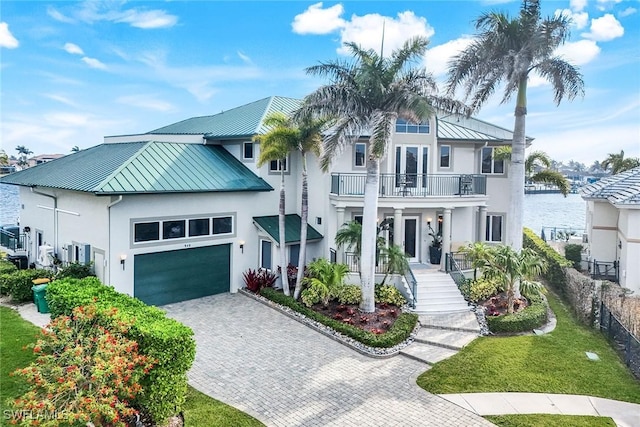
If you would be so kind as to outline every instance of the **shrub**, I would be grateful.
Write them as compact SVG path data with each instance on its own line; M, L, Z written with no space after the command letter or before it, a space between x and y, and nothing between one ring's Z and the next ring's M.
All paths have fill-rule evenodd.
M12 374L24 378L29 385L29 391L14 401L13 409L22 414L41 413L57 413L55 425L62 424L74 425L92 422L99 425L126 426L122 419L132 416L135 412L130 403L141 391L139 380L152 366L152 359L138 353L138 343L125 337L132 323L116 320L117 309L102 310L99 314L95 305L78 307L73 310L73 317L60 316L51 323L32 348L37 357L35 361L27 367L16 371ZM35 417L24 416L21 425L39 425L43 422Z
M361 301L362 297L362 293L361 288L357 285L343 285L338 289L337 293L337 297L338 301L342 304L357 304Z
M391 285L375 285L375 303L385 303L395 305L399 307L403 305L407 302L398 289Z
M12 262L2 259L0 261L0 274L11 273L19 269Z
M39 278L52 278L53 276L52 271L41 269L29 269L25 270L17 270L12 273L10 273L8 278L2 280L5 284L4 286L8 288L13 301L18 302L27 302L33 300L33 295L32 288L34 285L32 280Z
M573 263L573 268L579 271L581 270L582 253L583 247L581 244L566 244L564 249L565 251L565 258Z
M418 315L411 313L403 313L399 315L389 330L385 333L377 334L360 329L354 326L341 321L332 319L312 310L294 299L272 289L266 288L261 291L261 295L276 303L290 308L304 315L309 318L329 327L366 345L373 347L379 347L384 348L391 347L407 339L415 327L418 319Z
M490 331L494 333L508 333L529 331L542 325L547 321L547 306L545 300L540 296L533 296L529 298L529 306L522 310L516 313L497 316L487 316L487 321Z
M300 297L303 304L309 307L320 302L327 306L330 295L330 292L327 286L319 280L314 278L310 278L305 281L307 285L301 293Z
M118 309L116 319L120 321L133 321L126 337L137 342L141 353L155 360L155 365L140 381L144 391L136 398L135 404L146 409L157 423L178 412L184 403L187 389L187 380L186 373L192 365L195 355L195 344L192 330L184 325L172 319L167 318L163 311L155 307L148 306L138 299L119 293L114 288L103 285L95 276L82 279L67 279L54 281L47 288L46 297L52 316L70 315L73 308L94 303L100 308L109 308L114 307Z
M69 263L66 267L59 269L55 276L56 279L72 278L81 279L86 277L95 276L94 272L93 274L92 264L81 264L76 262L74 263Z
M488 299L490 297L497 294L498 290L498 285L496 282L485 279L478 279L470 282L470 286L469 297L471 301L476 302Z
M248 269L243 275L245 283L246 288L250 291L254 293L259 293L260 290L265 287L272 287L276 280L277 276L273 273L265 269L260 269L256 270Z
M523 247L532 249L535 251L547 261L548 267L547 271L543 275L547 282L557 290L562 296L566 298L566 278L565 269L572 264L552 248L536 235L532 230L525 228L523 238Z

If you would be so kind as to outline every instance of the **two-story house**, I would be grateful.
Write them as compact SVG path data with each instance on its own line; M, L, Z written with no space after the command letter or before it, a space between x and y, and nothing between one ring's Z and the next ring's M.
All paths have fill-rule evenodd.
M242 274L249 268L274 268L278 263L278 191L281 171L284 167L287 196L286 246L290 262L297 261L300 236L300 158L295 152L286 161L257 166L259 147L251 138L265 131L263 119L275 110L288 114L299 105L300 100L272 96L211 116L195 117L142 134L110 136L102 144L1 178L0 182L21 186L21 229L25 236L25 250L30 262L48 266L54 256L64 262L92 262L99 278L119 290L138 297L146 302L159 305L224 292L234 292L243 286ZM398 121L389 154L382 164L379 199L379 219L391 218L393 226L384 234L388 241L402 246L412 262L429 264L430 227L442 234L445 253L472 241L504 242L509 205L506 164L492 159L494 148L511 143L512 132L475 119L442 114L420 125ZM367 143L366 135L334 160L329 173L322 173L314 158L309 159L309 196L308 259L324 257L350 263L349 255L335 245L334 237L341 225L362 215Z

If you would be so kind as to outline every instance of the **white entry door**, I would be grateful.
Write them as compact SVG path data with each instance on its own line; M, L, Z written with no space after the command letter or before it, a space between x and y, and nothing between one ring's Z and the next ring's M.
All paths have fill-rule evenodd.
M403 219L403 247L409 262L418 262L419 258L419 217L415 216L405 216Z

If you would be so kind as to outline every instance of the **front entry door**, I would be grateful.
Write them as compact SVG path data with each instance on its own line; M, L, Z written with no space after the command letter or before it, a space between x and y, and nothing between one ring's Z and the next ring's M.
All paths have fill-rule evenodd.
M403 233L404 240L403 244L404 250L409 262L417 262L419 258L419 244L418 231L419 217L404 217L403 220Z

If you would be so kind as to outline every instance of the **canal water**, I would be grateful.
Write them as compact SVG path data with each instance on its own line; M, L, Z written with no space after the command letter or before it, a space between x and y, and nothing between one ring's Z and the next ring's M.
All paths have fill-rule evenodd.
M578 194L569 194L566 198L559 194L530 194L525 196L524 207L524 225L539 235L543 227L547 228L552 227L565 228L577 230L583 230L585 226L586 204ZM18 221L20 210L19 191L17 186L0 184L0 225L9 224L14 224Z

